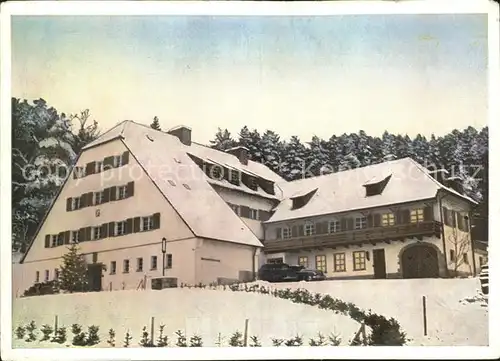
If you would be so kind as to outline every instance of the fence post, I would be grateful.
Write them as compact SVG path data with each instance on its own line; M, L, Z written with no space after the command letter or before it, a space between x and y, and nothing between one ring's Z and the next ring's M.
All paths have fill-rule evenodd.
M154 343L154 317L152 317L151 320L151 344L153 347Z
M366 328L366 326L364 320L362 323L362 329L363 345L366 346L367 346Z
M426 296L422 296L423 310L423 322L424 332L424 336L427 336L427 323L426 306Z
M58 326L58 317L59 316L55 315L54 334L58 333L57 332Z
M245 319L244 336L244 345L246 348L248 341L248 325L249 319Z

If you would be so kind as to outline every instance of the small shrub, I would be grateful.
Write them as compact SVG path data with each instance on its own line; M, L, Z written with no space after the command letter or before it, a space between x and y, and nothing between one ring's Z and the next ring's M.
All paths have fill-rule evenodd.
M323 346L327 345L326 341L326 337L320 332L318 334L318 338L314 339L315 338L310 339L309 344L311 346Z
M276 347L280 346L284 343L284 339L282 339L272 338L272 345Z
M258 337L256 336L251 336L250 339L251 342L250 342L249 346L252 347L261 347L261 343Z
M15 330L15 334L17 339L23 339L26 334L26 328L21 326L18 326Z
M30 342L36 341L37 338L36 333L36 323L33 321L32 321L26 326L27 336L27 337L25 341Z
M142 330L142 334L141 338L139 342L139 345L143 347L150 347L152 343L149 337L149 334L145 325Z
M157 346L160 347L168 347L169 345L168 335L163 335L165 325L160 325L159 328L160 332L158 337Z
M329 345L332 346L340 346L342 340L341 339L338 335L334 334L330 334L328 338L329 340Z
M55 332L54 336L51 341L57 343L62 344L66 342L67 338L66 328L64 327L59 327Z
M108 338L107 342L111 347L115 347L115 337L116 335L114 330L112 329L111 328L108 332L108 334L109 338Z
M202 339L199 335L195 335L190 338L190 347L202 347L203 345Z
M50 340L51 336L54 331L54 329L49 325L45 324L43 325L42 326L41 331L43 335L40 341L46 341Z
M86 341L86 346L92 346L98 344L100 341L99 334L98 336L99 327L94 325L92 325L88 327L88 333Z
M178 336L177 337L176 346L179 347L187 347L187 341L186 337L181 330L179 330L174 333Z
M234 347L242 347L244 346L243 335L238 331L236 331L231 337L229 341L229 346Z
M78 324L73 324L71 330L74 336L72 341L72 345L77 346L86 346L86 340L87 336L85 332L82 331L82 326Z
M294 337L285 341L285 346L302 346L303 342L302 337L301 337L297 335L297 336Z
M24 292L22 297L26 297L44 295L55 294L59 293L59 289L58 284L55 280L50 280L52 281L48 281L41 283L36 283L32 286L26 290Z
M130 346L130 343L132 339L132 337L128 329L127 332L126 332L124 341L123 346L124 347L126 348Z

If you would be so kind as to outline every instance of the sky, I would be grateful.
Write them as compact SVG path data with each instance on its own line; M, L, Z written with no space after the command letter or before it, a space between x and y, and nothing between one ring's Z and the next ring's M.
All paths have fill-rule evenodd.
M324 138L363 130L370 135L379 136L386 130L392 133L438 135L469 126L480 128L487 124L487 15L436 15L415 15L271 16L12 16L12 96L29 100L43 98L60 112L76 113L87 108L104 131L126 118L149 125L157 115L164 130L182 124L192 127L193 141L205 143L214 138L217 128L226 128L235 136L244 125L263 133L267 129L276 131L284 140L295 134L305 142L315 135Z

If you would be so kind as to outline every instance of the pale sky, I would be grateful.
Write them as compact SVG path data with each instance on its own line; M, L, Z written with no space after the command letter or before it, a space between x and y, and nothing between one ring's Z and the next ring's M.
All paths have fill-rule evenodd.
M323 138L362 130L379 137L385 129L392 133L425 134L442 134L469 126L483 127L487 122L487 15L348 15L312 17L115 16L12 16L12 96L30 100L43 98L60 112L73 113L88 108L103 130L127 119L149 124L156 114L164 130L182 124L191 126L194 141L206 143L213 138L218 127L227 128L235 135L245 125L262 133L269 128L285 138L296 135L306 142L315 134Z

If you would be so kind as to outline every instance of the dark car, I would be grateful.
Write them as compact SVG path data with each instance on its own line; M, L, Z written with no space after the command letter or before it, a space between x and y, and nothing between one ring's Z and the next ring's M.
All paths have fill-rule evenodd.
M288 282L305 280L306 281L318 280L322 280L326 279L325 275L320 270L307 269L302 266L290 265L283 263L277 263L275 264L266 264L261 267L258 273L259 279L262 280L272 282Z
M259 279L270 282L291 281L298 281L298 272L291 267L287 264L283 263L270 263L262 266L259 270L258 275Z
M327 278L326 277L322 271L314 269L310 269L306 268L303 266L289 266L292 268L297 272L298 280L311 281L324 280Z

